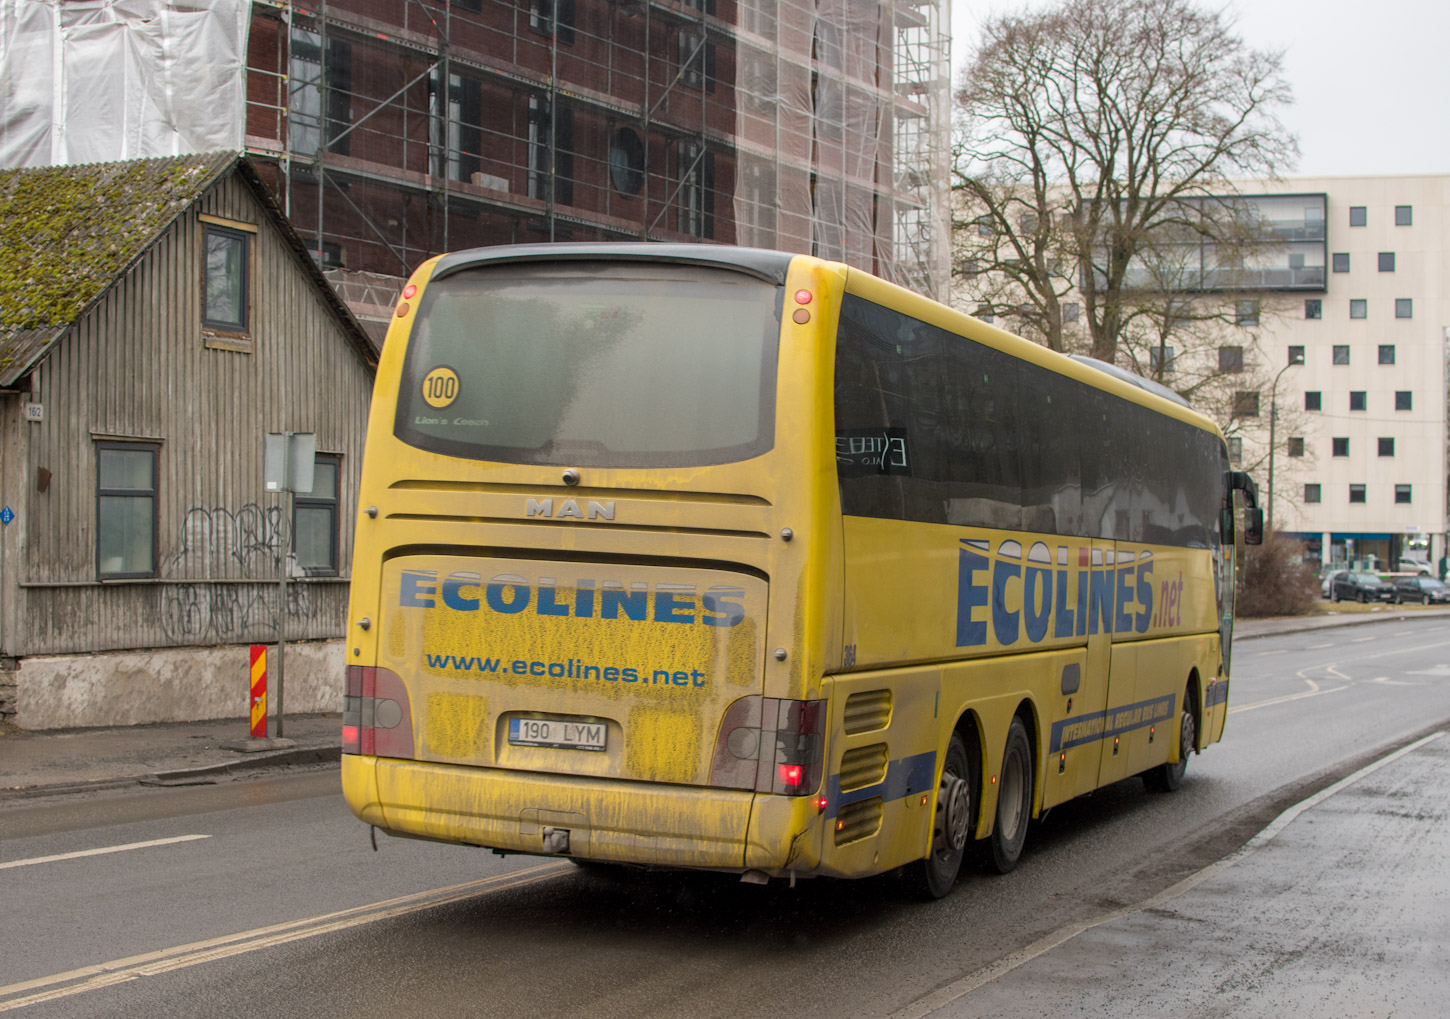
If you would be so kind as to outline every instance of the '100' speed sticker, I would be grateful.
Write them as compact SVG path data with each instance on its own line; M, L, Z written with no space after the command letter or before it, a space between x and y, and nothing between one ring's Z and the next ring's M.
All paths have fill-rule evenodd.
M460 387L459 377L453 369L447 366L437 366L428 372L422 382L422 396L429 405L435 408L444 408L450 405L457 397Z

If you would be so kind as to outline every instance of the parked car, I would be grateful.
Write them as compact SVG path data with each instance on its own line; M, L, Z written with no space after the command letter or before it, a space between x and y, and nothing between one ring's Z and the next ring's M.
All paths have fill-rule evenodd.
M1397 588L1373 573L1354 571L1348 571L1336 577L1332 582L1332 598L1336 603L1345 599L1355 600L1364 603L1375 601L1395 602L1397 598Z
M1402 576L1395 579L1396 602L1417 601L1423 604L1442 603L1450 603L1450 587L1438 580L1427 576Z
M1345 575L1347 571L1340 569L1330 569L1325 571L1321 575L1321 593L1322 597L1327 599L1332 596L1333 583L1336 579Z
M1413 558L1400 558L1397 572L1406 573L1411 573L1426 576L1433 576L1429 563L1427 561Z

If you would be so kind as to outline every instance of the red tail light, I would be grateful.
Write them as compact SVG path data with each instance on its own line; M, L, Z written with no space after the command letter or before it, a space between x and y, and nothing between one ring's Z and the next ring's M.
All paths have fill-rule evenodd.
M342 753L404 758L413 758L414 750L410 704L407 691L400 677L383 667L348 666L346 672L342 735Z
M752 696L735 701L724 715L717 739L711 774L711 785L790 795L810 795L821 785L826 701L798 701Z

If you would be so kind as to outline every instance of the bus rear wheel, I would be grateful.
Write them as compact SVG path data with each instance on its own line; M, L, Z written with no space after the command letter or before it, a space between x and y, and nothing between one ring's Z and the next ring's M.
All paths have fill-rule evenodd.
M914 893L929 899L942 898L952 890L959 873L966 845L970 837L974 813L975 775L966 747L959 734L953 733L946 752L937 798L930 855L906 868L907 883Z
M1000 874L1007 874L1016 867L1021 857L1030 818L1034 783L1031 745L1024 725L1020 717L1014 717L1009 729L1002 759L996 816L990 841L994 867Z
M1187 769L1189 756L1196 746L1196 724L1190 696L1191 687L1184 692L1180 717L1180 735L1179 758L1177 762L1167 762L1142 773L1143 783L1149 790L1163 792L1176 791L1181 785Z

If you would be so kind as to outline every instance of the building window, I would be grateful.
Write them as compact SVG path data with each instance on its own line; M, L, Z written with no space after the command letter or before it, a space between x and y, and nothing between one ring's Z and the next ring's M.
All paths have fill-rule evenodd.
M1241 300L1236 303L1235 321L1238 326L1259 326L1260 312L1260 303L1256 300Z
M1320 411L1322 408L1322 397L1320 391L1306 391L1304 395L1304 407L1305 411Z
M1303 457L1305 453L1305 441L1303 437L1290 437L1287 442L1287 452L1289 457Z
M573 165L572 133L573 109L561 103L554 109L547 97L535 95L529 97L527 169L528 197L568 205L573 205L572 175Z
M1334 345L1332 348L1332 363L1335 365L1346 365L1350 364L1350 349L1348 345Z
M157 492L157 469L158 447L152 444L113 442L100 442L96 444L97 458L97 573L99 578L152 577L156 575Z
M610 179L617 192L627 198L639 195L643 187L645 173L643 144L638 133L630 127L621 127L615 133L611 141L610 154Z
M571 45L574 41L575 5L574 0L532 0L530 15L530 29L535 33L551 38L557 30L557 42Z
M351 125L351 44L334 39L328 39L325 66L323 59L322 35L293 25L290 36L288 98L289 148L294 155L315 156L323 144L323 132L325 127L327 151L346 156L350 149L350 134L345 134Z
M338 575L338 502L340 458L333 455L320 455L315 458L312 489L308 492L295 494L293 513L293 547L297 565L311 575Z
M1260 395L1258 391L1241 390L1236 392L1234 396L1232 413L1233 417L1259 417Z
M1164 346L1150 348L1150 370L1155 373L1166 373L1174 371L1175 361L1175 348L1169 344Z
M1301 345L1290 345L1288 348L1288 365L1300 365L1305 363L1305 347Z
M1378 457L1394 457L1395 453L1395 439L1392 437L1378 437Z
M1350 258L1349 253L1332 253L1332 271L1335 273L1348 273L1350 270Z
M1219 346L1218 351L1218 358L1219 372L1239 372L1243 370L1243 346Z
M437 72L430 77L430 107L433 114L430 137L433 153L433 175L461 182L472 182L474 174L480 171L482 148L482 86L479 80L450 73L446 110L440 92Z
M249 328L250 233L211 223L203 223L204 260L202 270L202 288L203 294L202 323L204 327L229 333L247 333Z
M1316 483L1304 484L1304 494L1303 501L1306 503L1320 503L1322 498L1321 493L1321 485Z
M1322 318L1322 299L1306 299L1304 315L1305 319L1317 320Z
M679 80L683 86L714 92L715 87L715 44L708 41L704 33L681 29L677 37Z
M1228 439L1229 456L1232 463L1237 464L1242 462L1243 441L1241 437L1233 436Z
M1080 313L1080 302L1065 302L1062 307L1064 323L1074 323L1079 321Z
M1381 344L1378 348L1378 363L1382 365L1394 365L1396 362L1396 352L1395 345L1391 344Z
M1395 272L1395 252L1378 252L1378 272Z
M1334 437L1332 440L1332 456L1337 457L1349 457L1349 437Z
M1406 298L1397 298L1395 302L1395 317L1398 319L1411 319L1413 316L1412 299Z
M983 304L978 305L974 313L974 317L985 323L993 323L994 319L993 310L991 304Z
M1364 411L1366 408L1366 391L1351 391L1349 394L1349 411Z
M1363 484L1349 484L1349 503L1366 503L1366 486Z
M990 216L983 215L976 218L975 223L976 231L979 236L992 236L995 232L994 222Z
M1366 207L1360 206L1349 208L1349 226L1354 227L1364 227L1367 223L1367 212Z
M1367 319L1367 299L1351 299L1349 303L1350 319Z
M693 237L714 238L714 154L696 142L681 142L679 149L678 165L680 184L678 203L678 230Z
M1412 225L1412 206L1405 205L1395 206L1395 226L1408 226Z
M1412 391L1396 391L1395 398L1395 410L1400 411L1409 411L1413 409L1412 402Z
M1394 500L1396 504L1410 504L1412 501L1412 486L1409 484L1396 484L1394 487Z

